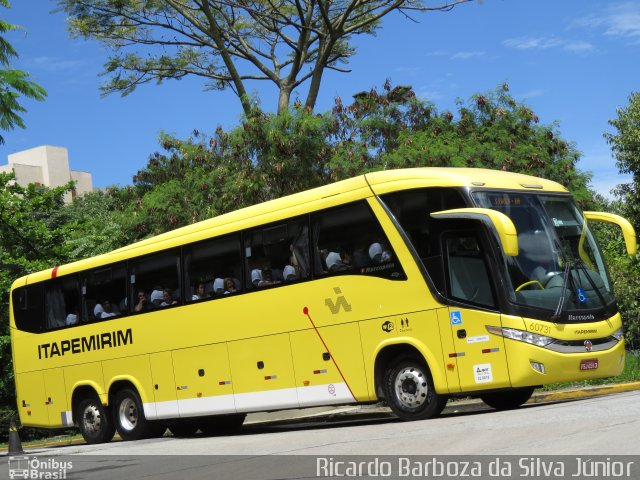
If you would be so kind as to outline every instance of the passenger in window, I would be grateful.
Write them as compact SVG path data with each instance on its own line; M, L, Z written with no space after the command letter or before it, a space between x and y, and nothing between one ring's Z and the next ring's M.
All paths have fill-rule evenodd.
M160 306L164 299L163 289L160 287L156 287L151 293L150 299L151 303L151 306L156 307Z
M206 292L206 288L204 283L198 283L194 290L195 293L192 296L192 301L200 300L201 299L208 298L209 296Z
M326 260L326 264L329 272L335 272L351 270L354 266L352 264L353 260L351 256L348 252L341 250L341 253L331 252L327 255Z
M77 307L75 307L72 312L67 315L65 321L66 325L68 326L77 324L80 317L79 311Z
M173 299L171 292L169 289L163 289L162 292L163 297L163 301L160 303L160 307L164 307L178 304L178 301Z
M251 282L254 287L256 287L260 286L260 282L262 282L262 273L260 269L253 269L251 272Z
M258 287L263 287L281 283L279 280L275 280L274 281L272 272L270 268L264 268L261 273L262 280L259 283Z
M214 294L216 295L220 295L224 294L224 280L221 278L215 278L213 285Z
M374 264L381 264L390 261L392 256L390 252L384 250L381 244L376 242L372 244L369 248L369 256Z
M298 276L295 268L291 265L286 265L283 270L283 275L285 282L290 282L294 281L298 279Z
M143 291L138 291L137 296L137 302L135 306L134 307L134 311L137 312L141 312L146 311L150 309L150 303L145 292Z
M229 294L233 294L238 292L238 290L235 283L233 279L229 277L225 277L223 282L224 286L224 293L225 295Z
M96 319L104 319L114 317L119 315L119 311L116 310L112 304L108 299L104 299L99 303L95 305L94 310L94 315Z

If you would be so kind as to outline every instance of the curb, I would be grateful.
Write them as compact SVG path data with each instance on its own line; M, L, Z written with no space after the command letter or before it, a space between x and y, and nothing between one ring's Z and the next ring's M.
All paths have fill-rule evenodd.
M578 399L626 392L640 390L640 382L630 382L628 383L585 387L577 389L555 391L546 393L542 392L534 395L527 403L537 403Z

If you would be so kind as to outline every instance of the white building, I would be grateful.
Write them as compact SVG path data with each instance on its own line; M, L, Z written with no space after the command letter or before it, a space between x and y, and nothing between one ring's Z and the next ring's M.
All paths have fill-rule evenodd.
M8 155L8 165L0 166L0 172L7 173L14 172L18 184L25 185L30 183L52 187L63 186L71 180L76 182L73 192L65 195L65 202L69 203L75 195L80 195L93 190L91 173L70 170L67 148L46 145L18 152Z

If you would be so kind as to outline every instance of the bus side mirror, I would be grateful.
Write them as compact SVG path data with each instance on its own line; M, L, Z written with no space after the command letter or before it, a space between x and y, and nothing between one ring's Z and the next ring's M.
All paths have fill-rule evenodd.
M637 252L636 232L628 220L618 215L609 213L587 211L589 212L583 212L584 216L587 221L611 223L619 226L622 231L625 242L626 249L629 256L634 256Z
M435 219L464 219L480 221L486 224L497 232L504 253L508 256L518 256L518 240L516 228L510 218L504 214L496 210L481 208L461 208L431 213L431 217Z

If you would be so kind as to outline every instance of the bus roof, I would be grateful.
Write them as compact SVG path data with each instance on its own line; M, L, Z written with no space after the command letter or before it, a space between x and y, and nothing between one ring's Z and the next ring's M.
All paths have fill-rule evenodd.
M247 221L257 224L268 223L267 215L287 211L293 211L304 205L311 207L330 197L342 197L338 203L369 197L372 193L382 194L398 190L425 187L459 187L556 192L567 193L566 189L558 183L536 177L516 173L486 169L465 168L426 167L380 171L370 173L251 206L221 215L167 232L129 245L105 254L71 263L60 267L31 274L15 281L14 287L51 278L55 275L63 275L124 260L130 257L151 253L156 249L164 249L199 240L193 237L221 235L235 230L234 225L238 226L237 230L247 228Z

